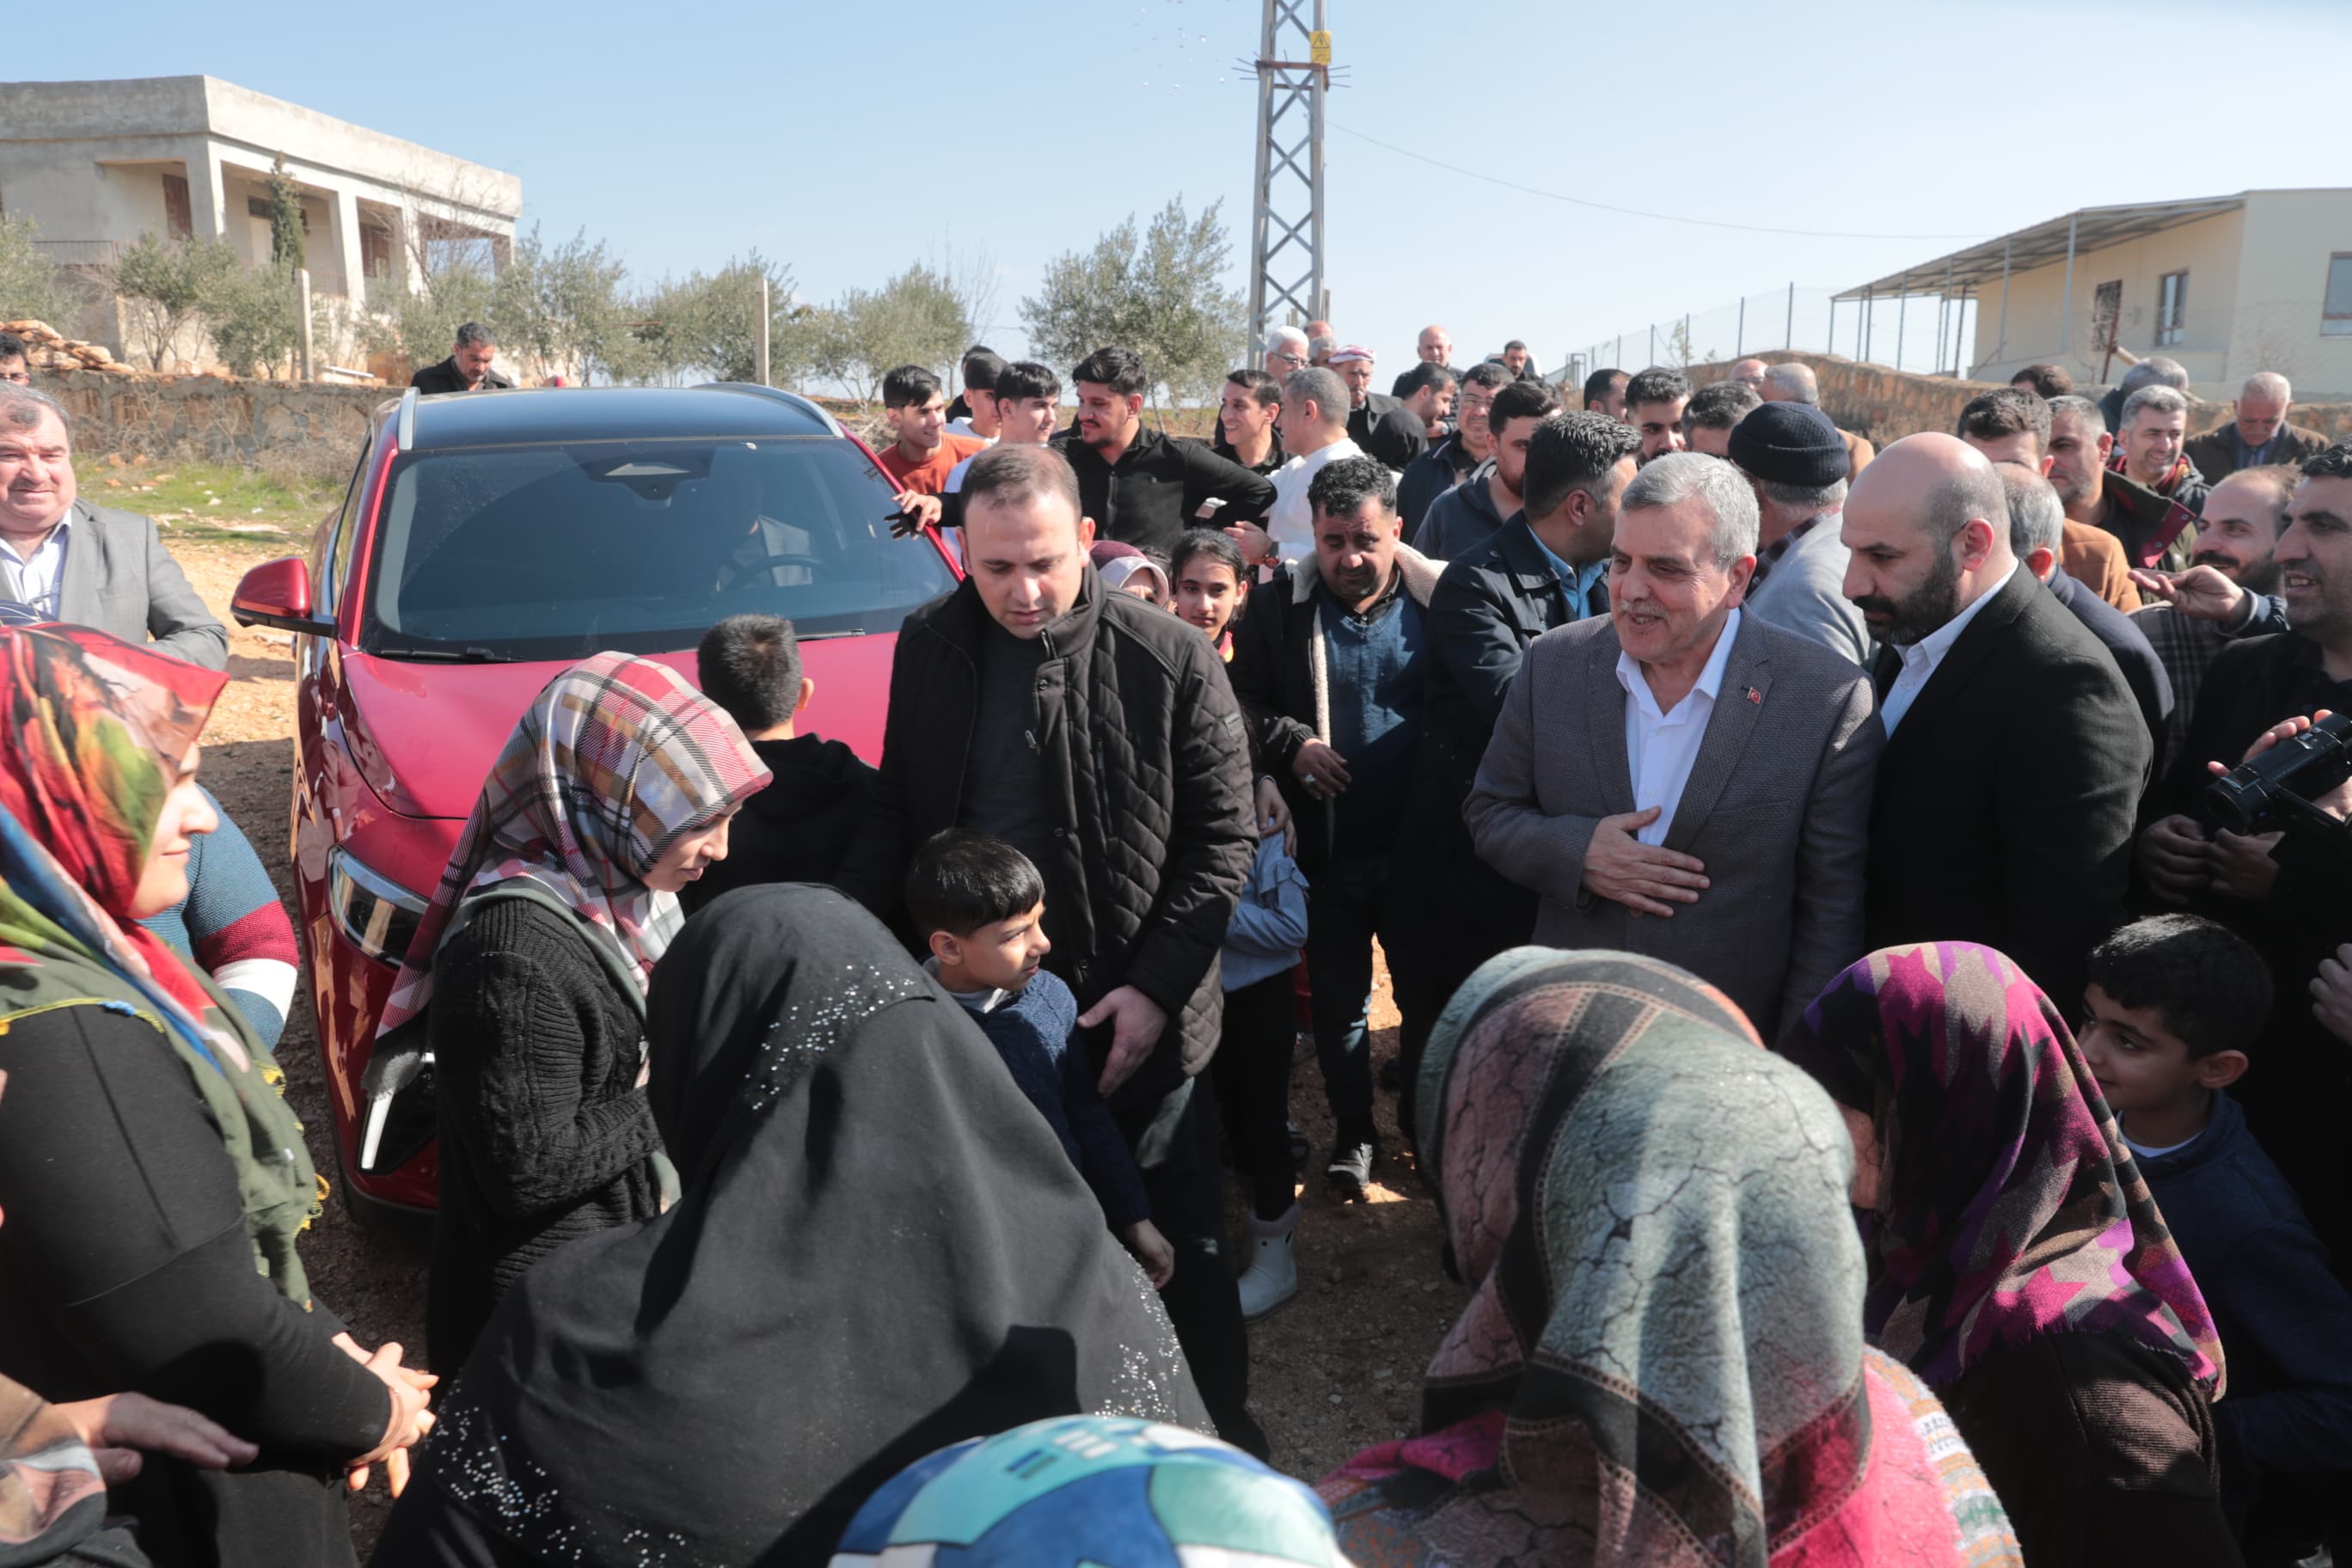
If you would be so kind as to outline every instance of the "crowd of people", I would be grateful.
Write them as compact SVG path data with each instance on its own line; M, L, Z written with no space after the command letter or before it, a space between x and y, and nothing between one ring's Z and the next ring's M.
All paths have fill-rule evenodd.
M1370 353L1309 322L1226 379L1213 440L1171 437L1143 418L1149 367L1115 345L1059 374L975 348L958 398L914 365L883 381L896 528L951 530L963 580L899 628L878 763L816 733L792 624L747 614L709 628L692 682L651 659L598 653L548 683L492 764L377 1025L434 1048L440 1169L425 1371L355 1339L310 1292L299 1244L325 1194L269 1055L292 993L292 931L197 776L226 644L144 521L78 500L66 413L37 389L0 384L0 1563L318 1564L353 1561L340 1491L384 1468L396 1495L382 1564L1166 1562L1187 1542L1296 1563L2286 1564L2351 1548L2352 1199L2333 1133L2352 1044L2352 945L2339 895L2352 794L2331 713L2352 709L2352 448L2287 424L2292 389L2267 372L2195 440L2180 366L2151 358L2099 402L2043 364L1882 450L1832 421L1802 362L1597 372L1564 400L1517 344L1462 372L1439 326L1382 395ZM1335 1131L1318 1182L1335 1203L1424 1184L1469 1301L1429 1363L1417 1427L1304 1486L1276 1475L1250 1395L1249 1326L1296 1296L1311 1154L1293 1122L1295 1046L1308 1042ZM1369 1006L1382 958L1402 1020L1396 1058L1375 1071ZM486 386L486 337L458 335L448 391Z

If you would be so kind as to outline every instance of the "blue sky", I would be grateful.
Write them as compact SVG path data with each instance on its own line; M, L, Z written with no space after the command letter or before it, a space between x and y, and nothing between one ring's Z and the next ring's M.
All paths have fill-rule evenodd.
M1444 171L1361 138L1537 190L1717 222L1874 235L1987 237L2084 205L2347 182L2337 62L2352 41L2352 6L2336 0L2181 0L1738 5L1531 0L1328 0L1344 89L1329 98L1327 272L1339 331L1401 368L1426 321L1451 328L1461 363L1523 336L1546 365L1595 338L1787 285L1842 287L1947 251L1958 239L1803 237L1664 223L1575 206ZM1003 352L1024 346L1015 308L1050 258L1179 194L1194 208L1222 198L1243 289L1254 155L1257 0L1098 0L1095 5L507 4L303 6L113 0L101 25L37 28L7 74L52 79L206 73L520 174L530 224L604 238L641 279L719 265L754 247L792 266L803 295L819 300L947 252L988 252L1002 278L988 341Z

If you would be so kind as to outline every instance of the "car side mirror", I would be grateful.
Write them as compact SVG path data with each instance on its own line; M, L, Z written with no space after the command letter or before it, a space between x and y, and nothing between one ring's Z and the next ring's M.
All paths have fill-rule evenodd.
M233 617L243 626L263 626L293 632L321 636L331 629L331 622L315 616L310 578L307 563L301 557L286 557L254 567L241 579L230 604Z

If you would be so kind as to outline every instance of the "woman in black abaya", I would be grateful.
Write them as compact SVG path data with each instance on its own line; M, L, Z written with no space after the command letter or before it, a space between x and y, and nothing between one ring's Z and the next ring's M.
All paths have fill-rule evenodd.
M980 1032L857 904L827 888L769 885L730 892L690 921L656 969L648 1005L652 1113L685 1182L681 1200L663 1215L568 1244L517 1282L466 1366L376 1554L378 1564L502 1565L542 1560L690 1565L822 1563L864 1498L909 1462L946 1444L1061 1413L1124 1413L1212 1430L1154 1292L1102 1224L1097 1204Z

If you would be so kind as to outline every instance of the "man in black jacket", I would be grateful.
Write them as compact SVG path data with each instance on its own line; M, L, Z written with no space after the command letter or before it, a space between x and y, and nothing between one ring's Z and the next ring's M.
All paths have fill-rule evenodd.
M793 623L775 615L742 614L721 620L704 635L698 648L698 684L737 723L772 777L771 783L747 802L732 822L727 854L680 893L680 901L689 915L733 888L768 882L834 883L868 812L877 772L842 742L796 732L797 716L814 697L815 683L803 674Z
M1432 657L1423 680L1427 716L1412 797L1396 853L1395 876L1407 890L1408 931L1400 946L1416 953L1439 1007L1481 963L1529 939L1536 915L1536 893L1499 875L1476 855L1462 810L1522 658L1534 638L1555 627L1608 611L1606 573L1620 498L1635 473L1639 437L1630 426L1601 414L1552 415L1539 423L1527 450L1524 513L1481 545L1447 564L1431 598L1427 626ZM1399 1058L1400 1124L1410 1137L1414 1124L1413 1084L1429 1020L1408 1016L1402 1024Z
M1261 519L1275 499L1270 481L1217 455L1198 442L1171 439L1143 426L1140 412L1150 382L1140 356L1127 349L1108 346L1090 355L1072 371L1079 403L1076 427L1053 441L1076 476L1082 515L1092 521L1097 538L1129 543L1166 559L1188 526L1227 527Z
M2021 565L2051 592L2107 649L2131 689L2150 734L2157 773L2162 772L2165 738L2175 699L2166 671L2146 635L2127 617L2059 568L2064 519L2063 506L2048 481L2016 463L1996 465L2008 500L2011 549Z
M942 828L961 826L1005 840L1028 856L1045 878L1048 964L1076 994L1084 1038L1102 1071L1102 1088L1143 1173L1153 1221L1177 1249L1177 1274L1161 1294L1203 1396L1224 1437L1263 1454L1265 1438L1246 1412L1247 1356L1235 1280L1222 1255L1223 1218L1213 1095L1193 1089L1218 1041L1222 994L1216 959L1257 847L1244 721L1215 649L1190 625L1131 595L1106 591L1086 557L1093 538L1069 465L1049 448L999 446L975 458L963 481L966 582L908 616L898 635L877 799L840 884L887 920L896 913L915 848Z
M1401 940L1405 898L1391 869L1426 723L1426 605L1438 575L1433 564L1401 544L1392 477L1377 459L1357 455L1332 461L1316 473L1307 491L1314 533L1312 551L1287 562L1254 592L1234 633L1232 682L1258 742L1260 763L1279 783L1297 827L1297 858L1308 886L1307 963L1318 1058L1338 1133L1325 1174L1332 1192L1344 1200L1366 1199L1378 1154L1367 1018L1376 937L1388 955L1400 1008L1419 1018L1432 1006L1414 959Z
M1492 433L1486 421L1497 391L1512 380L1507 366L1484 362L1464 373L1459 384L1453 434L1429 447L1407 466L1398 483L1400 514L1403 521L1405 543L1414 543L1423 517L1439 497L1461 483L1492 454Z
M1519 515L1524 502L1521 492L1527 448L1538 422L1560 411L1560 404L1549 387L1540 382L1513 381L1496 391L1486 414L1491 455L1489 460L1459 485L1437 497L1428 509L1413 539L1413 547L1432 559L1449 560L1471 551Z
M2319 964L2352 936L2338 874L2272 831L2242 836L2223 830L2206 803L2209 761L2234 766L2271 724L2319 710L2352 711L2352 446L2337 445L2305 461L2275 551L2289 630L2231 642L2217 655L2200 687L2185 743L2144 807L2137 856L2143 879L2158 900L2217 919L2251 941L2271 964L2276 996L2259 1072L2250 1073L2238 1091L2256 1134L2294 1185L2342 1269L2352 1245L2352 1215L2339 1131L2346 1083L2344 1049L2312 1019L2310 985Z
M2134 811L2150 768L2151 741L2128 688L2105 647L2016 562L2009 539L2006 497L1991 462L1953 436L1926 432L1892 444L1854 479L1843 516L1842 537L1852 554L1845 586L1882 647L1875 673L1882 720L1890 736L1880 763L1870 827L1864 919L1869 947L1947 940L1987 943L2007 953L2068 1014L2079 1004L2087 952L2123 921Z
M450 357L415 372L411 384L424 394L434 395L496 389L511 389L515 384L490 368L499 342L488 324L470 321L457 327Z
M1370 349L1349 343L1339 347L1330 355L1328 367L1339 374L1348 386L1351 399L1347 429L1349 437L1369 453L1373 431L1387 416L1405 406L1401 398L1370 391L1375 374L1375 360Z

